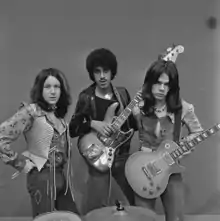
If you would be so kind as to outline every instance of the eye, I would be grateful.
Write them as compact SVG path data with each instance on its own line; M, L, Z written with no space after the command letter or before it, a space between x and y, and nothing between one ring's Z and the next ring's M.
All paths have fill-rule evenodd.
M100 72L100 70L98 69L96 69L92 72L95 74L99 74Z
M51 85L48 84L44 85L44 88L50 88L50 86Z
M107 73L111 70L108 69L104 69L104 72Z

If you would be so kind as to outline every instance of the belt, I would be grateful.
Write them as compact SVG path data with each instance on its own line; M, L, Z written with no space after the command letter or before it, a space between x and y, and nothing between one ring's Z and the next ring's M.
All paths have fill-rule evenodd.
M49 154L47 162L45 164L46 167L50 167L55 165L55 167L59 167L64 165L66 162L66 158L64 153L59 151L55 151Z

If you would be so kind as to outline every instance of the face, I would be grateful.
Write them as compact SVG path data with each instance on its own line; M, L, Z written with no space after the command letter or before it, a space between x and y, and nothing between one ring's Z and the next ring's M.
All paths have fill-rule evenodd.
M169 78L167 74L163 73L159 78L157 83L152 85L152 93L154 97L157 101L164 101L169 90Z
M48 104L52 105L56 105L60 97L61 91L60 87L60 83L57 78L53 77L54 76L50 76L45 80L43 90L43 97Z
M96 83L97 87L99 87L101 89L106 89L110 87L111 80L112 74L110 70L108 69L106 69L102 67L96 67L93 73L94 73L94 79Z

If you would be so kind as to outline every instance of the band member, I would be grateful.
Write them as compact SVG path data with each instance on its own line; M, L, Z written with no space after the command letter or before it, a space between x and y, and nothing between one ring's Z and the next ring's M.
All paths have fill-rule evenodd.
M147 71L144 81L142 92L143 101L142 106L140 102L139 107L134 108L133 112L137 120L141 150L146 151L156 151L163 140L170 139L175 140L175 136L180 136L177 134L175 135L174 129L175 121L175 115L180 114L179 127L183 127L185 125L189 132L189 136L184 139L190 140L200 133L203 129L197 117L194 112L194 106L188 103L180 97L180 92L178 72L176 65L171 61L166 61L162 59L159 59L153 63ZM172 174L169 179L168 185L165 191L161 196L162 201L165 213L166 221L183 221L184 199L184 186L181 174ZM142 206L154 210L156 199L145 199L135 193L135 204L138 206Z
M115 55L110 50L103 48L92 51L88 56L86 62L86 67L90 78L93 83L79 94L79 96L74 115L73 115L69 126L70 128L70 136L80 138L92 129L96 131L100 134L106 137L110 135L112 131L111 124L104 122L104 117L108 107L115 102L117 102L118 106L115 114L117 115L130 103L130 97L128 91L123 87L114 87L112 81L115 77L117 73L117 61ZM88 167L88 177L86 183L87 190L83 190L83 201L87 203L83 207L84 213L85 213L91 210L104 206L108 204L109 173L101 173L91 166ZM130 148L130 140L117 149L114 163L112 167L112 176L116 181L127 198L130 204L134 204L134 197L132 189L128 184L124 172L124 167ZM122 125L122 130L126 131L131 128L136 129L136 123L133 117L131 115L128 120ZM80 174L85 174L85 172L81 172Z
M31 93L31 102L22 104L17 112L10 118L0 125L0 157L4 163L13 167L17 170L16 175L23 173L27 173L27 188L31 198L33 217L46 212L51 212L55 210L64 210L78 213L73 195L73 187L70 176L72 169L70 165L71 149L70 145L69 130L64 118L67 113L71 100L68 83L63 73L56 69L51 68L47 69L43 69L36 77ZM21 155L10 148L11 143L15 141L22 133L27 143L27 148ZM67 170L63 170L66 163L67 165Z

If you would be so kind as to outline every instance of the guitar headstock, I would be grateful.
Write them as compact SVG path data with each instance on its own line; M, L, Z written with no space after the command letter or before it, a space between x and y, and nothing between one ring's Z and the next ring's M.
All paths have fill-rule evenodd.
M175 63L178 55L184 52L184 47L181 45L174 45L171 47L167 48L165 53L159 56L159 60L160 59L167 61L171 61Z

